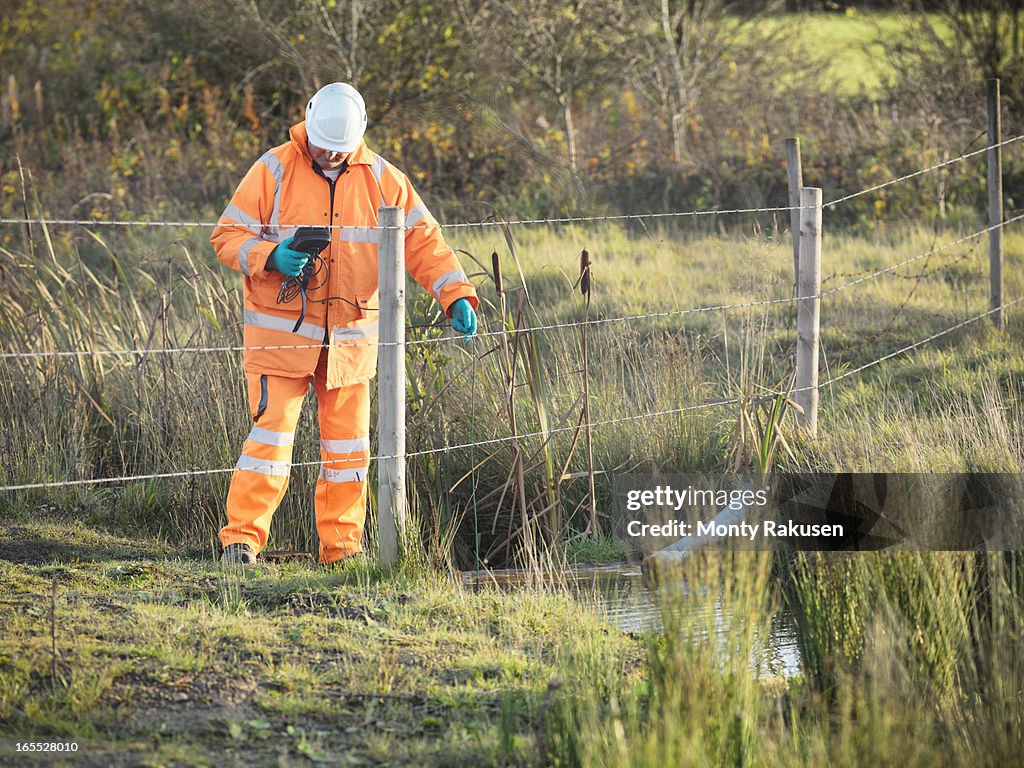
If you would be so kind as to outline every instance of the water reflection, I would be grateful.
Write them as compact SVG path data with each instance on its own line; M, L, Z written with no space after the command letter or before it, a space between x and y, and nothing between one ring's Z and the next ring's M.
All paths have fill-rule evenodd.
M584 566L559 572L556 583L566 585L572 595L582 602L592 606L610 623L625 632L641 634L664 631L662 599L666 591L652 590L645 586L639 565L619 564ZM782 610L773 616L767 640L758 644L757 658L751 660L759 676L791 676L800 673L800 659L792 615ZM671 586L672 607L684 614L678 617L682 622L709 628L717 637L723 648L726 644L730 618L719 597L710 598L706 593L694 591L683 583ZM469 588L478 583L482 586L492 585L504 589L520 588L531 583L530 576L519 570L480 571L479 580L474 572L463 573L463 584Z

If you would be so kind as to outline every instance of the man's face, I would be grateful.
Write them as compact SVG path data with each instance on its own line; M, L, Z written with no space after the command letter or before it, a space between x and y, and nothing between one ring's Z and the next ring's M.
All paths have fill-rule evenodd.
M314 162L323 170L334 170L340 168L343 163L351 153L347 152L338 152L317 147L314 144L307 142L309 151Z

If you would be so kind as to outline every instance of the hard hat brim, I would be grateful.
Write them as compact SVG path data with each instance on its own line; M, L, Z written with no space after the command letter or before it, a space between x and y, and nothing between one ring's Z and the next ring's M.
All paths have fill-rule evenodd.
M330 139L317 131L315 127L307 122L306 126L309 143L321 149L337 152L352 152L356 150L362 142L361 135L357 140L350 142L338 142Z

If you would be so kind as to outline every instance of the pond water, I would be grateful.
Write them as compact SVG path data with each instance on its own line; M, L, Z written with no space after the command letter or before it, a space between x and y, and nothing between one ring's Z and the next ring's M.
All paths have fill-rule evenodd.
M625 632L641 634L664 631L663 616L665 596L670 594L673 609L682 612L680 619L700 619L697 623L716 635L722 646L726 645L730 618L719 597L692 591L682 584L671 584L651 590L644 582L640 566L626 563L595 566L582 566L559 572L558 583L564 583L576 599L592 607L610 623ZM758 647L752 664L761 676L791 676L800 673L800 658L792 615L781 610L773 618L768 636ZM531 583L530 576L523 571L510 569L484 571L463 573L463 582L466 587L493 585L503 589L521 588Z

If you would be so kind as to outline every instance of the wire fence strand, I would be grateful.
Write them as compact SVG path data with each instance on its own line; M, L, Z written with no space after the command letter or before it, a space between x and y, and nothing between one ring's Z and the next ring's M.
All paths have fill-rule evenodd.
M499 219L435 225L447 229L481 228L495 226L571 224L671 218L787 212L801 207L771 206L654 213L503 220ZM677 408L592 422L588 425L571 426L407 453L404 457L409 458L540 437L547 439L556 434L577 430L585 426L599 427L737 404L740 398L728 398ZM252 350L275 350L322 347L322 343L306 345L223 346L112 350L67 350L0 353L0 359L131 355L138 356L179 353L230 352ZM8 492L123 483L141 480L171 479L232 473L236 468L230 467L0 486L0 492ZM126 220L24 218L0 218L0 225L80 226L209 228L219 226L218 221L184 220ZM736 309L795 302L797 297L791 297L642 314L545 325L522 329L529 332ZM1022 297L963 321L856 368L830 378L818 387L823 388L906 353L1023 301ZM1023 134L1005 140L824 203L823 208L830 208L845 202L1024 139ZM1024 218L1022 214L819 294L816 298L822 298L850 288ZM372 456L291 463L292 467L323 466L399 458L403 456ZM410 345L462 339L456 336L398 342ZM513 334L521 331L505 329L478 334L485 337ZM412 229L404 225L399 227L357 227L361 229ZM332 229L358 228L351 225L331 225ZM281 228L301 225L281 224Z
M1003 229L1008 225L1024 219L1024 214L1020 214L1002 222L987 227L932 249L866 275L821 292L816 298L823 298L856 286L880 276L893 272L902 267L982 236L997 229Z
M32 359L71 357L138 356L184 353L210 353L324 348L322 343L302 345L253 345L207 346L93 350L56 350L0 353L0 360L21 358ZM647 319L654 319L737 309L795 303L797 297L787 297L682 309L560 323L556 323L512 329L478 332L475 337L480 339L586 326L593 326ZM412 339L401 342L375 342L374 346L382 347L403 345L407 347L442 342L463 342L465 337L461 334L434 338Z
M688 406L625 416L582 424L495 438L467 443L437 447L403 454L405 459L536 438L550 439L553 435L579 430L588 427L601 427L739 404L742 399L734 397L708 401ZM0 486L0 492L24 491L123 483L144 480L170 479L232 473L236 468L230 467L111 477ZM858 367L834 376L817 386L822 389L922 346L992 315L996 312L1008 309L1024 301L1023 296L1001 306L973 316ZM347 463L367 464L384 459L403 458L403 455L381 455L377 456L344 458L290 463L290 467L334 466ZM764 396L790 396L811 388L805 387L786 391L765 390ZM269 465L257 468L273 468Z
M388 226L309 223L279 223L272 226L278 230L309 226L329 229L348 230L393 230L406 231L416 229L465 229L528 225L557 225L612 222L639 220L787 212L801 208L788 206L755 207L619 214L505 220L498 218L466 222ZM22 225L139 228L196 228L211 229L216 227L235 228L251 231L249 226L235 222L223 222L203 220L139 220L9 217L0 219L0 225Z
M16 351L0 353L0 360L120 356L144 357L150 355L219 353L308 349L323 348L323 343L290 345L237 345L81 350ZM757 300L619 316L546 324L518 329L507 329L479 332L476 336L483 339L510 336L520 333L542 332L586 326L598 326L621 322L678 317L693 314L763 307L795 303L800 298L792 296L781 298ZM806 298L822 299L897 270L903 267L1015 223L1024 219L1024 212L997 224L991 225L947 243ZM461 334L432 338L412 339L401 342L377 342L376 346L412 346L445 342L461 342L464 338Z
M1000 148L1024 139L1024 135L1018 135L1008 139L982 148L913 172L841 197L823 204L823 208L833 207L856 198L885 188L956 163L986 152L991 149Z
M801 206L762 206L720 209L699 209L680 211L516 219L507 220L496 218L468 222L439 223L427 227L445 229L467 229L499 226L556 225L676 218L786 212L801 210ZM85 227L195 228L234 227L249 229L247 225L231 222L223 222L198 219L174 220L71 218L50 218L40 217L0 217L0 225L80 226ZM957 163L987 152L991 149L1004 147L1024 139L1022 134L955 157L824 203L823 207L828 208ZM280 223L273 226L279 229L312 226L343 230L348 229L371 230L397 229L406 230L425 226L421 223L413 226L401 225L396 227L331 224Z
M899 356L990 316L996 313L1012 307L1024 301L1024 296L1003 304L999 307L993 308L987 311L971 317L945 329L918 341L907 345L891 353L887 354L868 363L830 378L826 381L819 384L819 389L826 387L891 359Z

